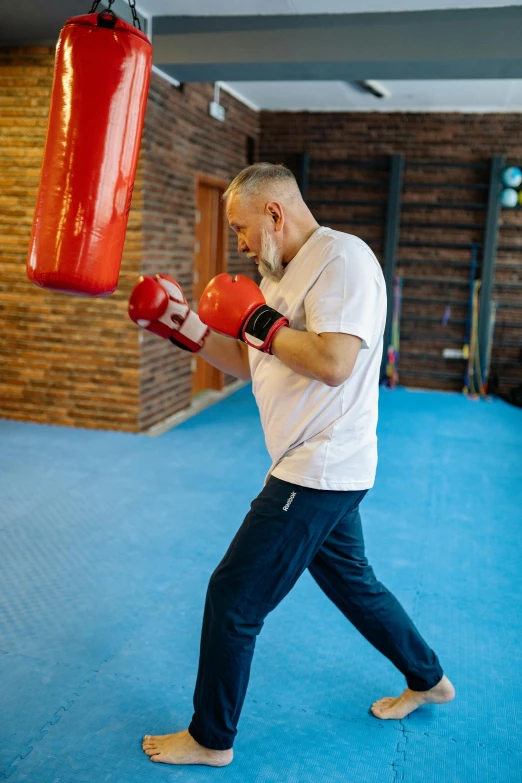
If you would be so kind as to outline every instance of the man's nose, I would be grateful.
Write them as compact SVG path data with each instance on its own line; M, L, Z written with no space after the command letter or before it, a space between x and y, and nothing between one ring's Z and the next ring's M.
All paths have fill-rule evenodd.
M242 253L248 251L248 247L244 241L242 239L238 238L238 252Z

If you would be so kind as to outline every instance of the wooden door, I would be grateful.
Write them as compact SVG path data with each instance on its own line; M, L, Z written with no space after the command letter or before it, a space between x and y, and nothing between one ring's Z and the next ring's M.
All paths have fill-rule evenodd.
M205 287L214 276L226 270L226 249L225 210L221 198L225 187L202 178L197 183L194 260L193 277L193 309L197 311L198 302ZM219 390L223 388L223 373L211 366L199 356L194 356L192 364L192 396L208 389Z

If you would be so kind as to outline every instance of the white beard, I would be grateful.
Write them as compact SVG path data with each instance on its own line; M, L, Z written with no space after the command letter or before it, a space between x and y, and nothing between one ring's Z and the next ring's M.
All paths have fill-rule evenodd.
M283 259L275 241L265 228L262 233L261 242L261 248L258 258L259 262L258 267L262 276L275 282L279 282L283 277L285 270L283 264Z

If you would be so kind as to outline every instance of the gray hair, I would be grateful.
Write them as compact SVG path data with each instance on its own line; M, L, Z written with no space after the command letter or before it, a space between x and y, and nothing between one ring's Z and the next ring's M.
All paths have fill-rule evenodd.
M298 186L294 175L287 167L282 164L274 164L266 162L261 162L252 165L242 170L233 180L223 195L223 200L227 200L229 196L235 193L247 197L256 195L263 191L267 186L273 186L277 189L291 185L298 191Z

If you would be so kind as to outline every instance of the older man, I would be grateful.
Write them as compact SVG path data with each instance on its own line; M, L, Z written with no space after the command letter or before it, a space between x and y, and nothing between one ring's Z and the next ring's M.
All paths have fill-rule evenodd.
M378 386L386 312L386 290L381 268L370 248L357 237L320 226L304 202L292 173L283 166L261 163L242 170L225 193L229 223L238 236L238 249L256 262L263 278L259 289L248 277L220 275L208 284L200 302L199 315L191 311L177 282L165 275L140 279L131 296L129 312L134 321L187 350L197 352L215 367L252 383L272 464L262 489L209 583L204 614L198 675L194 698L195 713L187 732L143 738L143 750L154 762L224 766L232 762L234 737L247 688L256 639L268 614L287 595L305 569L353 625L404 674L408 687L398 698L383 698L372 705L372 713L380 719L401 719L422 704L448 702L455 694L437 659L395 597L376 578L365 556L359 505L374 483L377 461Z

